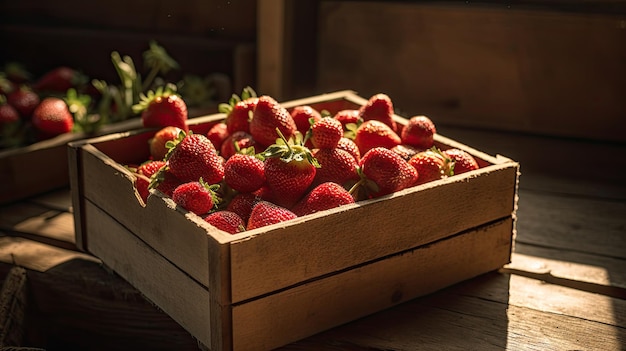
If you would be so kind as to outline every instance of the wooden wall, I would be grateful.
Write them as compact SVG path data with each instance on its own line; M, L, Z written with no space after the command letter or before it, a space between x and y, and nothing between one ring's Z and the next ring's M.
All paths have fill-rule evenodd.
M239 74L241 81L255 79L253 72L234 72L247 69L240 64L243 59L247 66L254 66L254 46L256 39L256 1L191 0L180 2L157 0L132 0L88 1L66 0L52 1L21 0L17 1L0 1L0 60L0 64L10 61L18 61L37 74L58 65L69 65L81 69L90 76L108 79L116 78L109 54L114 50L131 56L139 66L142 61L141 53L148 48L149 41L155 39L176 59L186 73L202 75L213 73L224 73L232 76Z
M304 14L296 9L286 12L282 30L296 38L283 44L281 85L269 86L272 92L285 99L341 89L354 89L364 96L380 92L388 93L393 99L399 112L409 115L426 113L439 123L454 126L522 132L553 136L626 142L626 1L522 1L504 4L497 1L315 1L298 1L300 7L310 7ZM310 38L313 30L315 35L308 48L304 48L297 37ZM263 48L259 48L260 61L264 60ZM289 11L289 1L283 1Z

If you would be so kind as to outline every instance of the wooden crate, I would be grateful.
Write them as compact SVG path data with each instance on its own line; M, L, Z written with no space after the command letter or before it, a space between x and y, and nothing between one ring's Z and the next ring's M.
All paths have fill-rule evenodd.
M82 133L67 133L53 138L23 147L0 151L0 205L7 204L39 194L69 186L69 175L67 143L95 136ZM141 127L141 120L136 119L105 126L96 135L120 132Z
M498 268L510 261L515 224L519 164L507 158L488 155L440 135L436 135L436 143L440 148L459 147L473 154L482 166L479 170L414 187L387 196L317 213L281 223L233 235L220 231L174 204L172 200L156 192L142 205L134 188L134 177L122 165L148 158L145 144L155 130L137 130L69 144L70 171L77 244L100 259L134 286L211 350L266 350L280 346ZM286 108L306 104L333 112L362 105L367 101L349 90L283 103ZM189 120L190 129L201 134L225 115L218 114ZM396 116L400 124L407 120Z

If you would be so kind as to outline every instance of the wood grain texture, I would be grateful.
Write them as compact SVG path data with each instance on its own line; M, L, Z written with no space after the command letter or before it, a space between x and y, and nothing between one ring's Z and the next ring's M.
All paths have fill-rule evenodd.
M103 257L103 262L139 290L151 301L173 318L200 341L205 345L212 345L213 340L211 322L210 292L203 286L152 249L96 206L89 201L85 203L86 216L93 225L88 228L92 234L89 240L91 250L95 256ZM216 330L220 330L223 326L215 326Z
M457 4L443 4L404 2L384 3L376 2L325 1L320 4L317 90L321 91L350 88L367 95L384 92L391 96L396 107L410 114L424 114L450 125L530 132L543 135L566 136L625 142L623 135L625 109L623 103L626 72L623 18L609 14L592 14ZM594 123L588 123L589 116L593 116Z
M610 350L622 350L626 341L623 329L614 327L620 320L625 307L623 300L613 299L600 295L570 289L519 276L493 273L484 275L470 281L458 284L435 294L407 302L401 305L281 348L278 350L314 350L318 349L371 351L412 349L418 344L420 350L464 350L468 349L485 350Z
M308 336L317 331L341 324L413 298L433 292L454 283L498 268L508 261L511 242L512 219L510 218L438 242L361 266L257 300L233 307L234 350L264 350L280 346L283 341L294 341Z
M483 173L474 177L450 179L402 191L392 196L327 211L296 219L290 223L275 225L256 232L250 232L251 240L245 237L231 245L233 303L244 300L325 274L432 242L480 225L509 216L514 212L515 180L516 169L504 164L485 168ZM455 194L457 201L448 201L448 197L441 197L442 192ZM442 220L438 213L446 213L445 226L441 226Z

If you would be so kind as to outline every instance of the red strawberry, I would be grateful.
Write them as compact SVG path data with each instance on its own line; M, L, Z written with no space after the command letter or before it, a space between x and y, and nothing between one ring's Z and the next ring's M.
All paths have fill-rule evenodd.
M363 122L360 116L360 111L355 109L344 109L346 110L341 110L337 112L333 117L338 120L342 125L345 130L348 124L359 124Z
M170 171L183 182L196 181L201 178L205 180L208 184L214 184L222 181L224 174L224 167L223 160L218 154L213 145L207 137L201 134L183 134L176 141L169 143L172 147L166 156L166 160Z
M293 108L290 113L296 125L298 131L304 135L306 134L311 126L311 119L314 123L322 119L320 112L310 106L306 105L301 105Z
M253 208L248 221L246 230L250 230L297 218L296 214L286 208L280 206L267 201L260 200Z
M278 129L286 139L291 138L297 130L294 120L286 109L270 96L261 96L258 101L253 113L252 119L250 123L250 133L256 142L264 146L272 145L279 137L276 130Z
M217 123L207 132L207 136L217 150L221 150L220 149L223 143L229 136L229 131L228 133L227 127L225 123Z
M277 143L267 148L262 154L265 159L265 173L268 185L271 191L277 196L276 203L281 206L289 208L295 204L305 193L314 180L317 168L319 165L312 155L310 150L302 145L302 140L292 138L288 140L279 132L281 139Z
M451 175L450 170L451 159L444 155L439 151L435 149L430 149L425 151L417 153L408 161L417 171L419 175L416 184L420 184L444 178L447 176Z
M188 118L188 113L185 101L171 90L167 88L160 87L155 91L149 91L146 95L142 94L140 102L132 107L134 113L141 113L143 126L149 128L154 127L161 128L169 126L175 126L187 132L189 130L186 122Z
M200 178L199 181L195 181L184 183L175 188L172 194L172 200L177 204L189 211L199 215L207 213L216 205L215 191L215 187L209 185Z
M408 161L410 158L416 154L421 151L425 151L423 149L419 149L409 145L401 144L390 149L393 151L398 154L404 159Z
M359 149L355 142L351 139L344 137L342 137L339 141L337 145L337 148L346 151L352 155L358 163L359 159L360 161L361 155Z
M240 193L235 195L227 205L226 210L236 213L238 215L247 223L248 220L252 211L252 209L261 198L254 194L250 193Z
M245 87L242 92L241 97L234 94L232 96L227 103L219 104L218 108L219 112L226 114L225 122L229 134L232 134L238 131L243 131L249 134L249 125L252 113L258 101L256 93L251 87Z
M360 108L359 111L360 118L364 121L375 120L382 122L391 128L395 132L397 128L395 120L393 119L394 109L391 99L385 94L381 93L371 96L367 103Z
M160 169L151 179L150 185L150 189L154 188L158 190L167 196L171 197L173 192L175 188L184 183L169 171L169 167L165 166Z
M413 186L418 178L418 171L413 167L399 155L389 149L381 147L377 147L372 149L362 156L359 166L359 171L362 178L352 190L361 186L366 190L366 197L372 198L392 193Z
M335 148L340 139L343 137L343 128L341 123L337 120L331 117L324 117L311 125L309 131L310 140L314 148Z
M137 168L137 173L138 173L147 177L150 178L166 165L166 162L159 160L155 160L153 161L149 161L142 164Z
M264 162L252 154L239 153L230 157L226 162L224 166L224 182L233 189L239 192L250 193L256 191L264 184L266 180L264 168Z
M150 178L142 174L136 173L134 173L135 177L136 177L135 186L144 206L147 202L147 199L150 194L149 190Z
M358 127L354 141L357 145L360 151L361 155L363 155L372 148L382 147L390 149L401 143L401 139L391 128L382 122L375 120L369 120L364 122Z
M403 129L401 135L402 143L422 149L430 149L434 144L434 136L436 133L436 128L433 122L426 116L421 115L419 116L414 116L410 118L407 124Z
M319 184L327 182L334 182L343 185L350 180L359 179L356 170L358 163L350 153L344 150L335 148L331 149L325 148L323 149L317 149L313 150L313 155L321 167L317 169L313 184Z
M22 118L26 119L30 119L35 108L40 104L41 100L39 95L26 86L23 85L6 96L8 104L14 107L18 112Z
M65 92L71 88L81 86L87 82L87 78L76 70L65 66L59 66L47 72L33 84L33 88L38 91L61 92Z
M294 207L292 211L298 216L302 216L320 211L330 209L355 202L355 200L349 192L339 184L332 182L327 182L319 185L314 188L299 202Z
M204 220L217 228L230 234L236 234L245 231L246 224L240 216L235 213L230 211L223 210L221 211L213 212L205 217Z
M154 137L149 140L150 153L153 160L163 160L168 151L166 145L168 141L172 141L178 138L179 135L183 130L177 127L172 126L168 126L159 130L155 133Z
M472 155L465 151L457 148L453 148L442 151L444 154L454 161L452 168L452 174L460 174L474 170L478 169L479 166L476 160Z
M53 97L48 97L43 100L32 113L32 121L33 125L38 131L42 133L44 138L46 138L70 132L72 129L74 124L73 117L65 101L59 98Z
M4 96L0 95L0 126L17 122L21 119L20 118L18 111L12 106L6 103Z
M238 153L238 150L246 149L252 147L257 147L257 143L250 134L244 131L237 131L232 134L223 142L220 150L220 154L227 160L234 154Z

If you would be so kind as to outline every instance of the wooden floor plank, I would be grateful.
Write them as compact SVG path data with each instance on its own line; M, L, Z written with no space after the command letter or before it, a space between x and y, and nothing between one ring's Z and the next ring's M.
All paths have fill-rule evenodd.
M565 196L520 190L516 242L592 254L622 259L626 259L626 205L626 201L616 201L578 196Z
M516 243L511 263L505 266L504 270L509 273L534 277L556 284L572 287L582 290L604 294L610 296L626 299L626 271L624 271L624 260L590 254L541 247L519 243Z
M624 325L624 301L545 283L527 278L505 274L490 274L431 295L356 321L282 348L279 350L313 350L317 349L372 350L409 350L418 345L420 350L522 350L618 350L626 348L626 333L623 327L616 327L617 323Z

